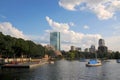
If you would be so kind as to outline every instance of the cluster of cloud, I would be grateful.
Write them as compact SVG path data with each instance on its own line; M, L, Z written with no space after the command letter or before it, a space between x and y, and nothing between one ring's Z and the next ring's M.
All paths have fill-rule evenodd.
M60 6L68 10L74 11L81 10L89 10L95 13L100 20L105 20L115 17L115 12L119 10L120 10L120 0L60 0L59 3Z
M6 35L11 35L13 37L27 39L27 38L23 33L23 32L14 27L10 22L2 22L4 23L0 23L0 32L1 32Z
M110 36L112 37L107 37L105 38L106 42L107 47L108 45L109 50L120 51L120 44L119 46L120 40L120 36Z
M1 32L5 35L9 35L16 38L21 38L27 40L31 40L35 42L36 43L40 43L44 44L44 45L49 43L49 34L47 33L42 34L44 35L35 35L29 34L31 35L26 35L21 31L15 27L9 22L3 22L1 23L0 24L0 32Z
M54 21L48 17L46 17L47 23L48 21L49 26L51 26L52 30L47 30L47 32L51 32L56 31L61 33L61 38L62 48L66 49L70 49L70 46L82 47L83 48L89 48L93 43L93 45L97 45L97 42L99 38L100 40L101 36L100 34L85 34L78 32L76 32L72 30L70 30L70 27L73 26L68 23L59 23ZM86 26L84 27L88 29L90 27Z

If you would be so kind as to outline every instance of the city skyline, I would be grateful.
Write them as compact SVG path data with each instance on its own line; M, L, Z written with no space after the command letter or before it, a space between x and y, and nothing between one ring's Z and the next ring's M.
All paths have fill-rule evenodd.
M31 40L35 42L40 44L45 45L50 43L50 32L53 31L60 32L61 34L61 50L70 50L70 46L72 46L81 47L82 49L90 47L92 45L96 45L94 46L98 47L98 41L100 38L104 39L106 44L105 44L108 48L109 49L115 51L120 51L120 44L119 46L120 40L119 42L120 37L119 33L120 33L120 6L120 1L118 0L92 0L94 1L88 0L51 0L53 1L45 0L18 0L1 0L0 3L0 32L1 32L6 35L10 35L17 38L21 38Z

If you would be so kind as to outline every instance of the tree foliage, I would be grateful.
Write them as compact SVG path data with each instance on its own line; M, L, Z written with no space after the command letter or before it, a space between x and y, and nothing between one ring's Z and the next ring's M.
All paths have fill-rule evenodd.
M22 55L26 55L26 57L43 57L45 54L45 49L42 45L38 44L35 44L33 41L21 39L22 38L15 38L8 35L3 35L0 31L0 54L4 57L14 57L12 56L20 57Z
M102 59L120 59L120 52L116 51L117 52L108 53L110 52L102 53L97 52L95 53L86 52L72 51L67 51L69 52L62 51L62 56L63 54L64 58L72 60L70 59L76 59L85 58L89 59L93 58L91 59L96 58L95 54L96 56L97 54L97 58Z

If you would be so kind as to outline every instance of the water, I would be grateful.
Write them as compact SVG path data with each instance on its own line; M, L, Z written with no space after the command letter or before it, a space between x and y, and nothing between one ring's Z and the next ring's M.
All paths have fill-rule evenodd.
M120 63L116 63L116 61L114 60L110 60L110 62L106 62L102 64L104 65L97 67L87 67L85 66L86 62L75 61L71 61L61 60L60 61L56 61L55 64L46 64L39 67L38 67L31 69L6 69L0 70L0 80L120 80Z

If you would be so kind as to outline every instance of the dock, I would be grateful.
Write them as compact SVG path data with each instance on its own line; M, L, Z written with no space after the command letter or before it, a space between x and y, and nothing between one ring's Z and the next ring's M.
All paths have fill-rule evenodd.
M27 62L29 63L24 63L12 64L5 64L1 66L1 69L6 68L32 68L40 66L49 62L36 63L34 62Z

